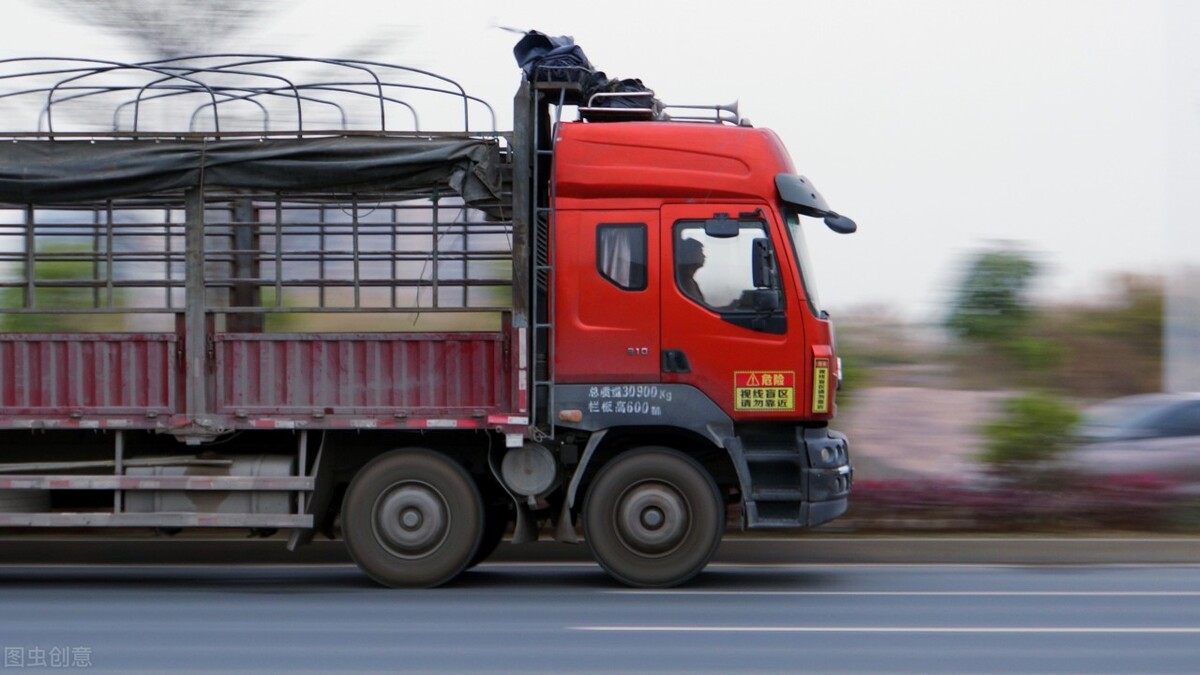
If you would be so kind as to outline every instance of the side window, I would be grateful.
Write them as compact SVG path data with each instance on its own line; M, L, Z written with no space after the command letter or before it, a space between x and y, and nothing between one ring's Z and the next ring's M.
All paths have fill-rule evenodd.
M755 248L764 249L763 243L756 246L756 240L763 240L766 244L765 250L770 250L764 224L759 221L740 221L736 235L717 237L706 234L703 221L681 221L675 225L674 241L675 278L678 288L685 296L706 307L719 312L753 311L756 306L756 290L762 288L763 279L755 286ZM778 279L773 278L766 280L768 287L778 293Z
M597 270L602 277L619 288L630 291L639 291L647 289L647 226L643 224L601 224L597 229L596 262Z
M1171 412L1161 423L1162 434L1166 436L1193 436L1200 435L1200 403L1193 402L1182 406Z

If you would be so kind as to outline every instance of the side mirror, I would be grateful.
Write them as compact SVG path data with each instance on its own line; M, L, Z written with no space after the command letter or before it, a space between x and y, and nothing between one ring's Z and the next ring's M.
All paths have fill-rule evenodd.
M776 274L775 260L769 242L766 238L753 239L751 252L752 256L751 266L753 286L757 289L767 289L773 287Z
M855 222L849 218L830 211L825 214L824 219L825 224L833 231L840 234L848 234L856 232L857 226Z
M822 218L829 228L838 234L849 234L857 231L857 225L853 220L830 210L824 199L807 178L793 174L782 173L776 175L776 184L780 197L800 214L805 216Z

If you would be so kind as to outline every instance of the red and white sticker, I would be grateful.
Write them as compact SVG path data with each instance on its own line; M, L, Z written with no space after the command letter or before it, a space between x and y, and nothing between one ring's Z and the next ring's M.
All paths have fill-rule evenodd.
M734 371L734 411L755 411L759 412L790 411L795 409L795 373L791 371Z

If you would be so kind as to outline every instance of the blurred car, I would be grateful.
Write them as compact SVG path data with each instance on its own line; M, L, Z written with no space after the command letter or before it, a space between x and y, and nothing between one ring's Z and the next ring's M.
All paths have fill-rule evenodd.
M1159 478L1165 483L1182 487L1189 485L1200 487L1200 393L1164 394L1129 396L1108 401L1087 410L1075 431L1077 444L1059 458L1058 467L1083 476L1141 476Z

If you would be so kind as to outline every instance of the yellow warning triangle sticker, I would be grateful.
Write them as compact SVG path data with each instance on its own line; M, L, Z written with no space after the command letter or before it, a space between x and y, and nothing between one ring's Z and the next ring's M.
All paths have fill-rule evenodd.
M749 377L747 381L746 386L751 387L755 387L760 386L760 382L756 374L752 373Z

